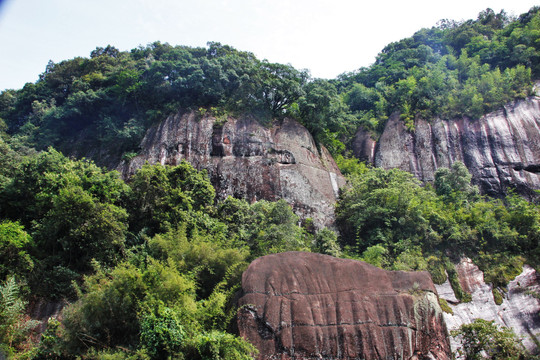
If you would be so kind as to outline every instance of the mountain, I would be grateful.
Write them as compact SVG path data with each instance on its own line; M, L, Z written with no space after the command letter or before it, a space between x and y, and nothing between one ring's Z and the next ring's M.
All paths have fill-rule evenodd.
M514 18L487 8L477 19L459 22L447 20L383 48L373 65L329 80L310 78L308 71L257 59L253 54L214 42L200 49L157 42L124 52L111 46L96 48L89 56L49 64L38 80L19 89L0 93L0 355L38 358L251 359L258 347L260 357L353 358L451 357L448 352L460 350L518 358L525 352L507 326L532 338L523 342L533 354L537 343L540 242L540 208L536 192L540 187L540 99L535 95L534 80L540 78L540 7ZM24 315L27 308L59 316L49 321L40 343L28 333L34 324ZM449 339L447 327L458 332L460 342ZM487 333L494 343L474 343ZM470 314L490 320L476 322Z

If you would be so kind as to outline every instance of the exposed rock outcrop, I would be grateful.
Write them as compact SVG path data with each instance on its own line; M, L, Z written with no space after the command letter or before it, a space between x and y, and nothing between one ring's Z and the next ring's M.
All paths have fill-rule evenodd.
M363 262L311 253L290 252L265 256L254 260L242 276L242 295L239 300L238 321L239 332L259 349L259 359L420 359L429 358L442 360L451 358L446 328L438 302L435 288L427 272L393 272L380 269Z
M327 150L323 148L319 152L313 139L307 130L297 122L288 119L271 127L262 126L253 117L229 118L225 123L218 123L214 117L206 116L200 119L193 112L169 117L159 125L149 129L141 145L143 151L129 162L119 165L118 170L127 178L147 161L151 163L176 164L185 159L191 163L195 168L207 170L219 198L224 198L229 195L253 201L262 199L271 200L285 199L302 218L311 217L317 226L325 226L333 224L333 207L338 195L339 188L345 184L345 180Z
M521 274L508 284L508 291L504 297L501 305L497 305L494 300L491 285L485 283L482 271L468 258L464 258L456 267L458 275L462 288L472 295L472 301L467 303L459 303L448 281L441 285L435 285L440 297L447 300L454 314L445 313L444 317L449 331L458 329L461 325L470 323L475 319L479 318L487 320L493 320L499 324L513 329L516 334L523 339L523 343L527 349L533 351L538 350L535 341L540 340L540 301L538 297L540 293L540 278L534 269L525 265ZM451 338L451 344L454 352L460 345L456 338Z
M415 132L409 132L397 113L390 117L376 146L369 140L369 133L359 128L353 145L355 156L383 168L399 168L412 173L422 181L433 181L435 172L440 167L449 167L455 161L462 161L472 174L474 183L478 185L483 193L491 195L501 195L506 193L509 188L514 188L523 195L531 195L533 189L540 189L540 97L532 97L506 105L503 109L489 114L477 120L465 118L449 121L434 119L430 121L415 119Z

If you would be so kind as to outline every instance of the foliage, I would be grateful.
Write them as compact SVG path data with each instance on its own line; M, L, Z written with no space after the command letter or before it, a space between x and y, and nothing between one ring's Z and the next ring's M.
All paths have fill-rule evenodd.
M126 264L117 267L109 274L100 272L86 279L87 292L79 301L69 306L64 312L65 318L63 322L66 330L65 340L68 353L76 354L89 347L97 347L128 346L138 338L139 326L137 315L140 309L139 301L143 298L148 289L141 272L132 266Z
M398 255L395 260L392 267L394 270L409 271L423 271L427 269L428 264L423 255L421 250L419 246L415 246L405 250Z
M29 332L38 325L38 321L29 320L25 313L26 304L21 297L19 290L20 286L18 285L13 277L8 277L0 286L0 351L12 355L18 353L20 355L28 351L28 344L24 344L28 341Z
M335 232L327 228L323 228L317 232L314 241L313 248L319 253L330 255L336 257L340 257L341 251L338 241L338 237Z
M309 251L310 247L307 237L303 236L302 228L298 226L299 220L285 200L280 200L273 202L262 200L250 205L243 200L234 199L229 197L223 203L218 206L218 213L222 220L231 227L231 232L230 236L237 236L241 242L248 245L251 250L251 254L255 257L273 253L288 251ZM326 233L325 237L332 236Z
M482 354L485 353L488 359L524 359L526 355L524 350L521 344L511 329L505 327L501 327L495 324L494 321L488 321L481 319L476 319L470 324L465 324L461 326L459 330L452 332L452 336L460 337L462 341L462 348L457 351L467 359L482 359L487 358Z
M441 298L439 298L439 304L441 308L441 310L445 312L446 313L453 315L453 311L451 307L449 306L447 301L445 299Z
M31 269L28 255L38 260L29 276L30 285L51 297L68 295L71 282L79 276L75 273L90 270L92 258L109 265L117 262L124 248L128 216L126 210L122 206L127 196L129 189L116 172L108 172L85 160L70 160L52 148L39 154L25 157L4 188L0 192L0 215L23 226L18 231L20 239L25 238L24 232L32 236L25 241L25 248L19 247L18 255L13 257L12 261L21 261L21 265Z
M225 114L253 113L263 124L288 116L296 118L310 130L318 143L326 146L334 156L345 151L359 125L376 134L380 134L388 117L397 111L409 130L414 131L414 121L418 116L428 119L436 116L450 119L463 116L477 118L515 99L524 98L532 93L532 80L540 74L538 39L539 16L537 7L514 20L501 11L498 15L490 9L481 12L476 20L460 22L444 21L429 29L421 29L412 36L388 45L380 52L372 66L342 75L335 80L311 79L307 70L298 70L291 66L257 59L252 53L237 50L230 46L209 42L206 48L177 46L156 42L127 51L121 51L111 46L95 48L88 58L79 57L57 63L51 61L35 83L29 83L19 90L6 90L0 94L0 117L5 123L6 131L27 145L43 148L53 146L70 153L86 153L86 149L108 149L108 153L119 160L123 154L135 154L147 128L180 109ZM85 135L83 148L69 141L82 131Z
M24 277L28 276L34 265L33 261L28 253L28 249L33 245L33 241L29 235L19 223L6 220L0 223L0 279L3 280L7 278L7 276L17 276Z
M341 154L337 154L334 158L341 172L345 176L350 176L354 174L361 175L367 172L368 168L364 162L360 162L357 158L353 157L345 157Z
M417 119L468 117L477 118L511 101L530 95L532 79L540 75L538 39L540 20L538 7L515 19L488 9L472 20L459 23L446 21L385 47L372 66L331 80L310 79L307 71L259 60L253 54L212 42L204 49L155 43L125 52L109 46L92 51L89 58L76 58L58 63L50 62L38 81L0 94L0 280L6 279L0 289L0 334L5 354L23 357L101 359L252 359L256 349L245 341L226 332L235 313L232 299L240 284L242 272L253 258L276 252L300 250L361 259L379 267L401 270L428 270L437 284L449 280L460 301L471 300L461 287L452 260L464 254L474 259L493 286L496 300L502 300L506 284L518 274L524 262L539 265L540 213L538 205L512 194L504 199L489 199L479 196L464 165L458 162L437 171L433 186L420 184L412 175L398 170L372 169L350 155L351 140L360 125L376 138L390 115L396 112L411 132ZM320 145L327 147L351 185L342 191L336 211L339 236L331 229L316 230L308 219L301 228L299 219L284 200L249 202L231 197L219 202L205 171L199 172L186 162L170 167L146 164L125 184L116 172L103 170L90 161L69 159L49 146L53 145L69 154L97 154L95 160L104 163L132 159L147 129L170 114L194 110L200 116L214 115L220 125L230 116L249 113L267 125L286 116L294 118L306 126ZM62 322L51 321L36 350L24 341L32 324L24 315L23 289L32 296L71 297ZM489 323L476 322L459 332L465 340L464 353L474 359L480 350L493 357L518 358L522 354L509 344L510 334ZM15 278L28 280L28 287L16 284Z
M484 273L484 279L486 283L491 283L494 288L505 288L507 284L522 272L522 268L525 260L522 256L512 255L508 253L495 253L488 254L484 253L480 253L478 257L475 260L479 267Z
M150 165L146 163L130 180L129 185L133 191L130 203L130 207L134 209L131 220L131 227L133 232L137 232L145 228L151 234L171 229L190 219L190 212L204 210L214 202L215 191L210 182L205 171L201 172L196 171L189 163L182 161L179 165L175 166Z
M363 176L356 176L351 179L351 188L343 192L336 209L336 218L345 244L357 246L357 252L361 253L370 246L381 244L393 254L401 251L412 245L419 245L421 241L426 247L436 247L441 240L429 222L429 218L437 215L437 200L434 194L426 189L421 187L419 183L411 174L395 169L387 171L377 168L367 171Z
M34 358L39 360L44 359L63 359L62 348L63 345L61 335L62 329L60 321L54 318L49 318L47 322L47 326L45 330L41 335L41 338L35 354Z
M141 320L141 332L140 336L142 345L147 351L152 358L165 358L167 354L173 354L181 349L184 338L184 332L178 316L172 309L166 307L160 306L153 312L145 314Z
M457 161L452 164L450 169L442 167L435 172L435 178L434 185L437 195L441 196L447 201L451 201L455 202L473 200L478 195L479 191L476 186L471 185L471 181L472 177L465 165L461 161Z
M257 352L256 348L245 340L228 333L212 331L212 332L200 334L191 340L191 342L187 345L186 354L186 358L197 360L204 360L208 359L217 360L251 360Z
M458 300L462 302L468 302L472 301L472 296L462 288L461 283L458 276L457 271L453 263L447 262L446 265L446 270L450 284L455 295Z
M366 169L361 176L354 175L350 177L350 187L343 191L336 208L337 221L341 235L340 242L349 252L348 256L357 257L361 254L361 259L377 266L395 270L429 270L435 283L442 284L448 278L456 296L462 302L470 301L472 296L462 289L454 266L448 257L458 258L464 256L470 256L485 274L485 281L497 289L497 299L502 300L499 290L504 290L509 281L521 273L524 261L535 264L537 260L538 242L533 244L530 239L537 239L540 210L538 206L514 195L510 195L504 201L480 197L475 187L470 185L471 176L460 162L451 169L439 169L434 188L428 185L422 187L410 174L398 170Z
M234 283L239 280L242 272L247 266L248 251L245 247L239 249L227 247L216 242L211 237L196 233L188 239L184 226L163 234L158 234L148 242L149 252L154 258L173 264L178 271L194 275L198 285L198 294L205 299L223 279L228 278Z
M383 49L372 66L340 76L336 83L345 97L346 102L365 128L380 133L386 120L390 114L397 112L410 130L414 131L414 120L418 116L428 119L436 116L450 119L463 116L477 118L517 98L523 98L529 95L532 89L531 79L539 75L540 68L536 65L539 54L538 43L539 9L535 7L517 19L511 19L502 11L497 15L489 8L479 14L477 19L462 22L442 21L437 26L420 30L410 37L388 45Z
M426 257L427 266L427 270L430 274L434 283L440 285L444 283L447 279L446 268L444 261L435 255L431 255ZM445 260L448 262L448 259Z
M362 253L361 257L362 261L364 261L380 268L386 267L388 261L386 258L388 251L384 246L376 244L378 245L373 245L369 247Z
M111 46L93 50L89 58L79 57L57 63L49 62L45 71L35 84L28 84L18 92L10 90L0 94L0 118L5 119L8 130L12 133L29 133L27 139L29 143L41 148L51 145L66 151L72 150L72 144L66 140L83 129L87 135L85 139L91 147L107 148L118 157L124 153L136 152L145 130L155 121L159 121L179 109L215 108L233 112L251 112L259 115L260 120L284 116L289 106L305 93L303 89L308 77L308 72L297 70L291 66L258 60L252 53L239 51L229 46L209 42L207 48L192 48L185 46L172 46L166 43L155 42L124 53Z

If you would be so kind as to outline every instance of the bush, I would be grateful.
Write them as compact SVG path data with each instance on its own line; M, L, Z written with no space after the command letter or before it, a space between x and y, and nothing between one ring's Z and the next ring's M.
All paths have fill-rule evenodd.
M257 353L257 349L245 340L241 338L228 333L213 331L212 332L200 334L190 340L185 349L186 358L192 360L252 360Z
M163 359L180 351L182 345L184 340L184 331L177 314L171 309L160 305L155 311L147 313L142 316L141 323L140 343L147 351L152 358Z
M492 321L480 319L475 319L472 323L462 325L459 330L452 331L452 336L460 338L462 342L462 346L457 352L468 360L485 359L485 358L507 360L516 359L524 359L526 354L520 341L512 331L511 329L505 327L499 326Z

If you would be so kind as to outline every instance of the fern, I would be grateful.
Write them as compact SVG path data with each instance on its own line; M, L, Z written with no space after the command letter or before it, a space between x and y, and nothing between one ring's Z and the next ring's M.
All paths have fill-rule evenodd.
M6 345L10 347L15 347L24 341L28 333L39 324L39 321L31 320L26 319L24 312L26 304L20 297L19 286L13 277L9 277L0 288L0 344Z

